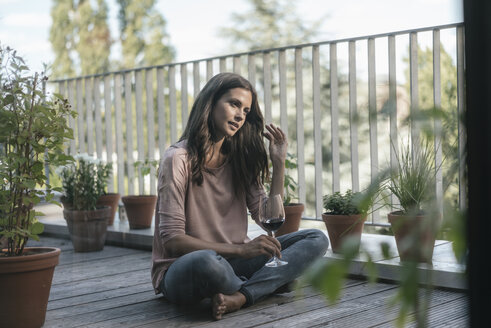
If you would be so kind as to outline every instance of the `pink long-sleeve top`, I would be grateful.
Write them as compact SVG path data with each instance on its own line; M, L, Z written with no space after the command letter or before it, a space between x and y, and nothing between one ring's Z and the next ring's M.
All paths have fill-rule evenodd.
M158 181L158 197L156 209L152 256L152 282L156 293L160 292L159 285L167 269L177 259L170 256L165 247L165 243L177 235L186 234L205 241L218 243L241 244L249 241L247 234L248 223L247 216L247 210L249 210L253 219L257 221L258 209L258 201L260 197L266 197L263 186L250 186L248 191L242 196L237 196L234 192L232 167L229 161L217 168L208 169L212 172L203 172L203 184L199 186L191 181L190 166L187 159L186 141L181 141L166 150L160 162Z

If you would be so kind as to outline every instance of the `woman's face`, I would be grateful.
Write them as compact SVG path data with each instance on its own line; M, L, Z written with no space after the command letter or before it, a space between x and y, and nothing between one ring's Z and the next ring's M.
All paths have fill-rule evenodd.
M213 107L212 117L215 127L215 134L218 139L219 140L225 137L231 137L242 127L250 110L252 102L252 95L249 90L241 88L235 88L227 91L217 102L214 108Z

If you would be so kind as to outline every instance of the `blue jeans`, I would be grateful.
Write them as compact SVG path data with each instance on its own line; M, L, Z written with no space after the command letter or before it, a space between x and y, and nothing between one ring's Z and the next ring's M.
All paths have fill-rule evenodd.
M219 293L230 295L238 291L246 296L246 306L251 305L263 297L271 294L280 287L291 282L302 274L305 269L318 258L324 255L328 247L329 242L325 234L318 230L312 229L307 229L277 237L282 247L282 259L289 263L286 265L274 268L267 267L263 265L270 259L264 255L248 259L240 258L226 259L211 250L202 250L189 253L180 257L170 266L161 283L160 287L164 295L169 301L179 304L191 304Z

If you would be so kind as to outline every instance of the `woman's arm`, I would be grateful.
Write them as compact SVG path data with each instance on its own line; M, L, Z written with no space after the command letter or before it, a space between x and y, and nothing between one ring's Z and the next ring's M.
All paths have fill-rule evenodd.
M270 143L269 148L270 158L272 162L273 171L270 192L270 196L274 195L279 194L283 197L284 187L284 180L285 162L288 142L286 137L283 131L278 127L272 124L268 124L270 125L266 125L267 132L264 133L265 137L269 140Z
M182 234L174 237L165 243L165 247L172 257L178 257L191 252L204 249L208 249L213 250L224 257L228 258L237 257L249 258L261 255L265 255L271 257L274 255L281 257L280 251L281 247L278 241L274 238L268 236L262 235L247 243L241 244L216 243L204 241L188 235Z

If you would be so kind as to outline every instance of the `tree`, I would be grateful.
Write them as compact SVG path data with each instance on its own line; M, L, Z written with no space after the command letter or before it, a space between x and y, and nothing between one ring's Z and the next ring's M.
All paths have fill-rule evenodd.
M317 35L321 20L315 22L310 25L307 24L296 14L294 1L290 0L249 0L252 9L243 13L233 13L231 19L234 23L234 27L225 27L221 29L221 36L228 39L232 40L233 50L238 52L255 50L309 42Z
M117 0L120 7L118 18L120 26L120 39L122 47L122 61L121 66L125 68L163 64L169 63L175 58L175 50L169 45L169 36L166 31L166 22L162 15L154 8L156 0L142 0L138 1L122 0Z
M73 49L73 24L70 18L70 14L74 12L74 6L72 1L60 0L55 0L51 10L52 24L50 30L49 40L50 40L55 55L55 59L53 64L52 73L53 77L65 77L72 76L75 74L73 62L72 58L70 57L71 49Z
M53 64L53 77L67 77L76 74L88 75L107 71L109 67L109 58L111 42L111 38L109 28L107 22L107 14L108 10L105 0L97 0L93 9L93 2L86 0L71 1L69 0L55 0L51 12L52 21L53 21L50 31L50 39L55 55L55 60ZM80 70L74 70L75 63L79 63Z

